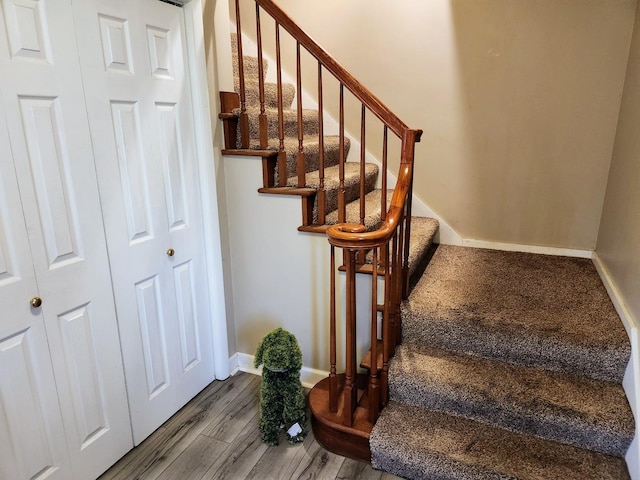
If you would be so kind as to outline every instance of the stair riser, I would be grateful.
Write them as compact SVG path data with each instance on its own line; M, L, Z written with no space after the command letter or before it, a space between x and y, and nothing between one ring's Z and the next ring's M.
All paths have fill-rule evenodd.
M499 403L487 396L472 398L452 392L442 392L423 384L401 384L401 379L390 374L390 396L392 400L419 407L475 420L516 432L533 435L550 440L611 455L624 456L632 439L631 437L622 437L611 431L592 425L585 425L575 412L569 412L568 416L554 415L553 408L543 405L536 409L534 404L530 409L514 409Z
M455 325L444 325L434 320L426 329L423 325L408 321L403 323L403 342L420 348L421 344L462 354L468 353L487 358L497 358L507 362L529 367L538 367L553 371L562 372L600 380L620 382L625 370L621 366L625 364L628 355L622 353L613 366L607 352L577 348L558 343L548 338L537 338L516 337L484 329L480 326L461 328ZM563 355L549 356L548 352L563 351ZM408 314L402 306L402 318L407 318Z
M467 480L529 479L544 480L573 479L588 480L625 480L629 478L624 459L570 446L528 435L524 435L466 419L390 401L370 435L371 459L373 467L385 470L408 479Z
M247 82L245 85L245 97L247 106L254 106L259 107L260 103L259 85L253 82ZM277 108L278 104L277 85L272 83L265 83L265 106L268 108ZM295 97L295 88L289 84L282 84L283 104L284 108L290 108L291 105ZM237 77L234 81L234 87L236 92L240 93L239 84Z
M298 123L297 112L292 110L285 110L283 119L284 133L284 137L292 137L297 138L298 134ZM303 116L303 134L304 138L314 137L316 140L318 136L318 127L317 118L306 112ZM279 123L277 114L271 110L267 115L268 126L267 130L269 139L279 139ZM249 124L250 138L253 140L260 140L259 116L253 111L249 113ZM238 130L238 140L240 137L240 133Z
M244 77L246 82L253 81L257 84L259 77L259 63L257 57L243 55L243 65ZM239 70L238 57L234 53L233 58L233 73L234 79L239 78ZM267 79L266 78L268 67L268 62L263 58L263 80Z
M319 150L317 145L312 146L314 147L304 148L305 158L306 173L312 172L319 169ZM338 145L331 145L324 148L324 162L325 168L327 168L338 164L340 159ZM287 152L287 178L297 175L297 152ZM349 144L348 139L345 139L345 156L347 155L349 148ZM276 172L278 171L276 166Z
M345 181L345 202L349 203L358 199L360 195L360 185L358 181ZM338 209L339 189L337 188L331 188L326 190L326 196L327 200L326 213L331 212ZM367 174L365 180L365 194L374 190L376 185L378 172L377 170L373 173ZM313 222L315 225L318 221L318 197L316 194L313 210Z

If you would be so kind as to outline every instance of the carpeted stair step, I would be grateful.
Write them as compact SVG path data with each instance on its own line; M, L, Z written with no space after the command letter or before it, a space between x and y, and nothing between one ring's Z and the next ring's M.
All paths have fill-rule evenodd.
M625 480L629 478L625 462L620 458L498 428L478 422L391 401L384 409L370 436L373 467L407 478L431 480L504 480L509 479L562 480Z
M377 228L381 223L381 216L380 212L382 195L382 189L375 189L365 195L365 209L364 224L368 231ZM346 223L361 223L360 212L360 203L359 198L354 201L346 204ZM336 209L327 215L326 222L330 226L338 223L338 213ZM393 194L393 189L387 191L388 199Z
M353 162L346 162L344 170L345 172L344 184L345 192L345 202L350 203L359 198L360 188L360 167L359 163ZM338 193L340 185L339 176L339 167L336 165L325 169L325 174L324 183L327 202L326 211L331 212L337 209L338 205ZM365 194L371 192L375 187L379 170L377 165L373 164L365 164ZM307 174L306 178L308 187L319 188L319 172L315 171ZM313 210L313 224L317 223L317 203L318 197L316 194ZM293 186L297 186L297 177L290 177L288 180L288 185Z
M410 274L414 271L419 261L426 253L432 242L439 225L437 220L431 218L421 217L412 217L409 261L410 269ZM382 193L382 189L375 189L365 195L365 211L364 224L368 230L377 228L382 222L381 215ZM360 212L360 204L359 199L346 205L346 223L361 223ZM327 215L326 223L330 225L338 223L338 211L333 211ZM386 210L388 210L393 192L393 189L387 189ZM372 263L372 254L367 254L367 263Z
M302 113L303 129L303 137L318 137L318 112L315 110L308 110L304 109ZM283 110L284 130L284 137L298 138L298 114L296 110L288 109ZM247 112L249 119L249 125L250 137L258 141L260 137L259 124L260 109L252 106L247 106ZM278 110L273 108L266 108L265 111L268 121L268 139L279 139L279 127Z
M319 160L320 144L317 136L303 139L303 150L305 154L305 159L306 173L319 169ZM339 164L339 136L324 136L324 162L325 168ZM297 162L298 142L297 138L285 137L284 142L284 149L287 155L287 177L292 177L296 175L297 169ZM279 139L270 139L268 149L277 151L279 148ZM260 149L259 141L251 138L250 149ZM350 147L350 140L345 138L344 146L345 150L345 156L347 155ZM275 171L275 178L277 183L278 177L278 167L276 164Z
M259 78L259 62L257 57L251 56L243 55L243 65L245 84L251 81L257 83ZM239 76L238 70L239 66L238 62L238 58L235 53L233 56L233 68L234 82L236 82ZM265 79L267 74L268 66L267 60L263 59L263 79Z
M630 356L630 345L624 328L591 261L583 259L440 245L409 298L402 306L403 342L418 346L424 345L501 360L526 366L533 366L615 382L621 381Z
M408 262L409 269L408 273L409 281L409 292L413 289L426 265L430 258L430 254L433 244L434 238L439 230L439 221L433 218L413 216L411 220L410 243Z
M257 56L247 55L243 48L243 67L245 82L252 81L257 83L259 78L258 60ZM231 33L231 42L232 60L234 81L236 81L239 76L237 42L237 33ZM268 67L268 62L263 56L263 79L266 78Z
M260 106L260 100L259 85L257 81L249 80L245 80L245 100L247 105L256 106ZM277 84L268 82L264 84L265 92L265 107L277 109L278 103ZM291 84L287 83L283 83L282 87L283 101L283 107L289 110L295 97L295 87ZM234 78L234 88L236 92L240 93L238 77Z
M468 355L456 355L446 351L422 346L420 350L405 344L398 347L390 366L389 377L390 398L394 401L467 418L511 430L612 455L624 456L634 435L634 419L622 386L618 383L608 382L554 372L534 367L524 367Z

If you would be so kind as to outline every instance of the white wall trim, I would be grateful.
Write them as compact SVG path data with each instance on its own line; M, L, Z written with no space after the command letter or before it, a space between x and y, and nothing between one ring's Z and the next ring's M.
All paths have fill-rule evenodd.
M254 367L254 355L238 352L229 358L229 368L233 375L240 371L260 376L262 373L262 365L259 369ZM304 388L311 388L317 383L328 376L329 372L319 370L303 366L300 373L301 382Z
M640 440L639 436L640 428L640 338L638 326L638 319L635 319L629 310L613 278L598 253L594 252L593 261L598 273L627 332L631 343L632 354L623 379L623 386L636 420L636 429L634 438L625 457L629 472L633 480L640 480Z
M193 0L184 6L185 29L189 63L190 67L189 77L192 95L194 122L200 186L200 194L203 218L206 270L208 278L209 306L211 316L213 359L215 378L222 379L229 377L227 329L222 262L222 252L220 236L220 224L217 206L217 194L212 133L204 43L203 18L203 7L202 0Z
M594 252L591 250L585 250L533 245L518 244L494 242L471 239L462 239L462 246L477 248L518 252L563 256L592 259Z

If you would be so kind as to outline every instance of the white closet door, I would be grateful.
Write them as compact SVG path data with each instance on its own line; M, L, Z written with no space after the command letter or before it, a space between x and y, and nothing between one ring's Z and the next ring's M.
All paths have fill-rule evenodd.
M5 112L39 294L43 302L40 308L46 331L74 479L94 478L131 448L132 443L120 347L96 177L76 45L70 0L2 0L0 43L0 89L2 93L1 109Z
M13 158L8 139L4 115L0 115L0 443L0 479L32 479L45 478L65 480L70 478L70 465L47 342L43 317L39 308L31 308L29 301L38 295L13 162Z
M181 8L154 0L85 0L74 5L80 54L104 214L122 344L135 444L140 442L214 379L211 330L196 155L183 14Z

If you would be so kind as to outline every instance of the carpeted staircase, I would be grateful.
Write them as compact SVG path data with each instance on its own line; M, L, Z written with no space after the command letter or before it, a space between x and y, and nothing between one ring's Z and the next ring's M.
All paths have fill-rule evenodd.
M621 384L631 350L626 332L590 260L440 245L402 308L403 341L390 365L390 400L370 436L373 466L407 478L436 480L461 479L629 479L623 457L634 435L634 420Z
M620 383L631 351L627 335L590 260L431 245L439 224L434 219L416 218L412 220L410 266L412 292L402 308L403 339L390 366L390 402L384 409L370 436L373 467L407 478L436 480L483 479L625 479L629 477L623 457L634 434L634 420ZM290 108L296 89L287 83L283 85L285 146L287 154L287 185L297 186L296 155L298 148L296 111ZM328 224L337 223L337 191L338 137L324 137ZM304 121L307 186L317 187L319 146L317 111L304 111ZM258 59L246 56L244 64L252 149L259 149L258 112ZM375 189L379 167L366 165L367 214L365 224L372 228L380 224L380 190ZM359 222L359 164L347 164L345 181L347 197L347 221ZM267 83L265 91L269 128L269 149L278 149L277 86ZM233 59L238 90L237 57ZM317 205L312 220L317 221Z

